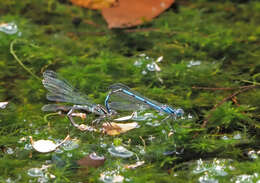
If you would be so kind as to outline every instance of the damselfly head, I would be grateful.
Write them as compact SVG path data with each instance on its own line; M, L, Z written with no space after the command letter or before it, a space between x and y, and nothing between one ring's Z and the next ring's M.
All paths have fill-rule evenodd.
M180 117L184 115L184 110L180 108L175 111L175 115L178 117Z

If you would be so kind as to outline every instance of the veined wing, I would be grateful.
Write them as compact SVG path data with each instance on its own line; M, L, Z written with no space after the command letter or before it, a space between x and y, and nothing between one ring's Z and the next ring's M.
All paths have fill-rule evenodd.
M62 111L67 112L73 107L71 106L62 105L56 104L48 104L44 105L41 109L42 109L42 111L49 112L53 112Z
M51 101L67 102L70 103L86 105L93 106L95 105L85 96L78 92L64 79L59 76L58 75L58 74L53 71L49 70L46 70L43 74L43 78L42 82L44 86L49 92L47 95L47 99Z
M140 109L141 107L146 108L153 108L152 106L136 98L121 91L120 92L116 92L112 93L111 97L111 101L109 104L109 105L112 109L119 110L131 110L135 108L136 109ZM160 107L161 107L164 105L158 102L147 98L143 96L137 92L132 90L128 87L127 86L120 83L117 83L112 85L108 88L111 89L113 91L120 90L118 89L123 89L135 95L144 99L144 100L154 104Z

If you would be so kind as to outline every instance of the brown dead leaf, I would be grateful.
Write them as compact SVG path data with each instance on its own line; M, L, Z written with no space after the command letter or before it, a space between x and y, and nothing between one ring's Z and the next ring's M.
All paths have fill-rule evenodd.
M116 3L117 0L69 0L74 4L85 8L94 9L99 9L108 8L112 6Z
M160 14L168 8L174 3L174 0L118 0L118 2L115 6L107 8L102 9L102 14L106 21L107 21L109 28L121 28L134 26L142 24L145 22L152 20L152 19Z
M139 123L134 122L130 123L117 123L113 122L111 123L104 123L103 126L105 133L112 136L122 134L120 133L124 133L135 128L137 128L138 124Z

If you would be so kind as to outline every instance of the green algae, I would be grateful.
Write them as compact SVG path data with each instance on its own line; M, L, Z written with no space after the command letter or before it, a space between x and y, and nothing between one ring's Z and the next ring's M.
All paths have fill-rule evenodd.
M216 178L221 182L229 182L233 178L242 174L252 175L260 172L259 159L250 159L247 154L251 150L260 150L259 102L260 94L257 83L259 83L260 53L259 47L260 41L260 3L256 1L184 1L179 4L178 13L173 9L169 9L151 22L129 30L109 30L99 12L83 9L72 5L66 1L0 1L0 22L15 22L23 35L8 35L0 32L0 101L10 101L8 107L0 112L0 182L6 182L10 178L19 182L37 182L37 178L32 178L27 175L27 170L33 167L40 167L48 160L52 160L53 165L48 171L57 177L49 182L97 182L101 172L116 169L124 164L136 163L136 157L125 160L111 156L106 150L114 143L124 144L140 158L145 161L144 165L133 170L119 170L119 173L132 182L197 182L199 176L193 175L189 166L190 162L200 159L228 158L234 161L235 170L229 171L227 176ZM116 138L97 133L82 133L70 126L68 119L63 116L50 116L44 121L45 113L41 111L41 107L48 102L45 98L46 92L41 83L19 65L9 50L14 39L13 51L26 67L39 78L45 69L55 70L83 93L89 96L94 102L102 104L108 92L107 87L114 83L121 82L150 98L173 106L182 107L187 115L191 114L193 118L169 122L156 127L145 125L146 121L140 122L141 127ZM25 147L29 140L18 142L23 137L34 136L38 139L44 138L63 139L67 133L81 141L79 148L60 154L56 153L40 154ZM136 59L142 52L154 59L164 55L164 60L160 64L162 71L158 73L164 83L159 81L154 73L141 74L142 69L133 66ZM77 160L94 151L106 156L107 160L103 166L97 169L90 168L86 172L76 164ZM186 67L191 60L201 61L201 65ZM79 122L90 123L94 116L90 114L86 121ZM237 132L241 135L241 139L232 139ZM10 154L6 153L8 148L12 148L14 152ZM242 87L252 85L250 89L244 91ZM85 22L94 21L97 26ZM105 143L108 147L99 147ZM174 129L172 136L168 134ZM171 151L169 155L163 154Z

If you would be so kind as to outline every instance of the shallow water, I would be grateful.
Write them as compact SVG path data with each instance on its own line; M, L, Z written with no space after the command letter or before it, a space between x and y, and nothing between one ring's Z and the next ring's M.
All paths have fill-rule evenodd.
M86 9L72 5L67 1L40 1L34 2L20 1L16 3L9 1L0 1L0 151L0 182L147 182L209 182L260 183L260 147L259 106L260 102L259 79L259 62L260 56L259 43L260 3L256 1L181 1L152 21L131 29L110 30L98 11ZM94 103L103 105L110 85L116 83L123 83L147 98L184 110L185 114L179 118L173 118L163 121L166 116L152 109L137 111L137 115L125 122L138 122L138 127L116 136L111 136L104 133L102 123L114 120L108 117L99 123L91 124L98 116L86 112L86 117L74 117L75 123L93 130L81 130L72 126L65 112L41 112L42 105L57 103L46 100L47 91L42 84L42 72L48 69L55 71L64 78ZM70 139L53 152L41 153L34 150L29 139L30 135L36 140L49 140L59 144L69 133ZM103 160L100 166L95 166L78 162L90 155ZM119 111L114 118L125 119L134 112L130 110L125 112ZM76 111L76 115L86 111ZM6 29L1 25L10 25Z

